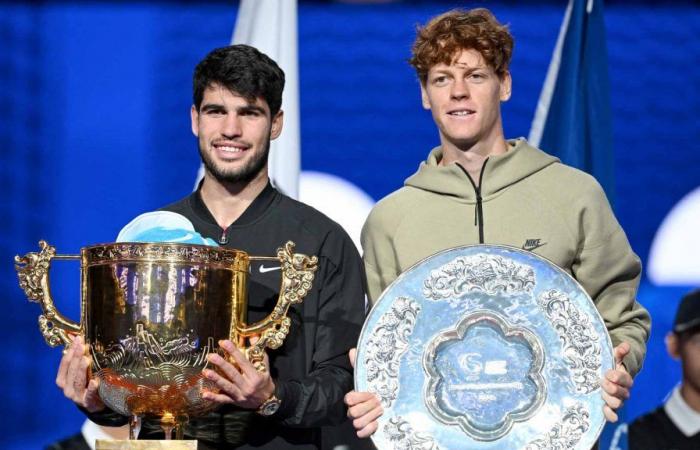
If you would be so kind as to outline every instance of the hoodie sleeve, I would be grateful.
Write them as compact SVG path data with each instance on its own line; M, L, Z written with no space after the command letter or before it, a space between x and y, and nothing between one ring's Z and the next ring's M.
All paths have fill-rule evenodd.
M363 251L363 258L367 282L367 293L370 301L373 306L386 287L397 278L401 272L395 255L390 226L387 219L392 217L384 212L381 202L371 212L363 227L361 235L361 243Z
M651 320L647 310L636 301L636 295L641 275L641 266L640 259L632 250L624 232L614 216L603 190L597 182L593 182L581 198L582 204L578 211L578 233L580 237L577 252L572 268L573 275L591 296L604 321L615 347L625 341L630 344L631 350L622 363L634 377L641 368L646 352L646 343L650 333Z

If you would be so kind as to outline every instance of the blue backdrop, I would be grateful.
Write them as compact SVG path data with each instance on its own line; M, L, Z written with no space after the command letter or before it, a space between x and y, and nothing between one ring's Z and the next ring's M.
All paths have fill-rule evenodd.
M36 325L39 307L27 303L17 284L11 260L14 254L36 250L38 239L46 239L62 253L77 253L82 245L113 241L120 227L136 215L182 197L191 190L199 163L195 141L190 132L191 74L195 63L211 49L229 43L237 7L222 3L160 2L3 3L0 8L0 268L3 318L0 380L4 410L0 448L35 448L78 429L83 417L64 399L53 383L60 352L46 347ZM454 6L479 6L463 2L410 2L382 5L357 5L302 1L299 10L299 40L302 129L302 169L329 172L350 180L377 200L397 188L438 141L430 115L421 108L417 81L407 62L415 24ZM674 203L700 184L700 127L695 115L700 109L700 46L695 35L700 26L700 8L689 2L615 2L606 5L617 185L616 212L634 248L645 261L655 231ZM506 135L513 137L527 135L565 8L564 2L482 2L510 25L516 41L512 70L514 82L513 97L504 107ZM679 297L688 287L659 288L644 281L638 299L653 312L654 323L647 364L637 381L627 413L632 417L660 402L678 379L679 368L664 355L663 342ZM54 291L61 309L78 318L78 265L63 262L53 271Z

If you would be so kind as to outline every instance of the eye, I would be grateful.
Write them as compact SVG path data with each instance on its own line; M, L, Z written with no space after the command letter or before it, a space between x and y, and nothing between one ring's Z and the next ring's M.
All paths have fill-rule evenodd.
M432 84L436 86L443 86L447 84L448 82L448 77L444 75L439 75L441 76L437 76L432 80Z
M222 109L207 109L205 112L206 115L211 116L220 116L225 114L225 111Z

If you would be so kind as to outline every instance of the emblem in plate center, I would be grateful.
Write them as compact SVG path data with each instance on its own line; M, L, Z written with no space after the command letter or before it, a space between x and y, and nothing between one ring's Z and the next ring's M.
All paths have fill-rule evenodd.
M534 415L542 404L546 396L546 387L542 373L544 362L544 353L542 345L534 333L525 328L511 325L503 316L492 311L480 310L466 315L454 326L436 334L428 344L423 355L423 367L427 375L424 398L429 412L442 423L459 426L465 433L474 439L488 441L499 439L509 431L515 422L525 421Z

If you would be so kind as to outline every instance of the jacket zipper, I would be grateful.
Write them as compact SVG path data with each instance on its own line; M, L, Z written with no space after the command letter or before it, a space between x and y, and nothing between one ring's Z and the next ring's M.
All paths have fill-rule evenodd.
M475 190L476 196L475 221L475 226L478 226L479 232L479 243L484 245L484 222L481 189L481 183L482 185L484 171L488 161L488 157L484 162L480 171L479 182L478 187L463 165L457 164L467 177Z
M222 233L218 241L220 245L225 245L228 243L227 230L229 228L222 228Z

